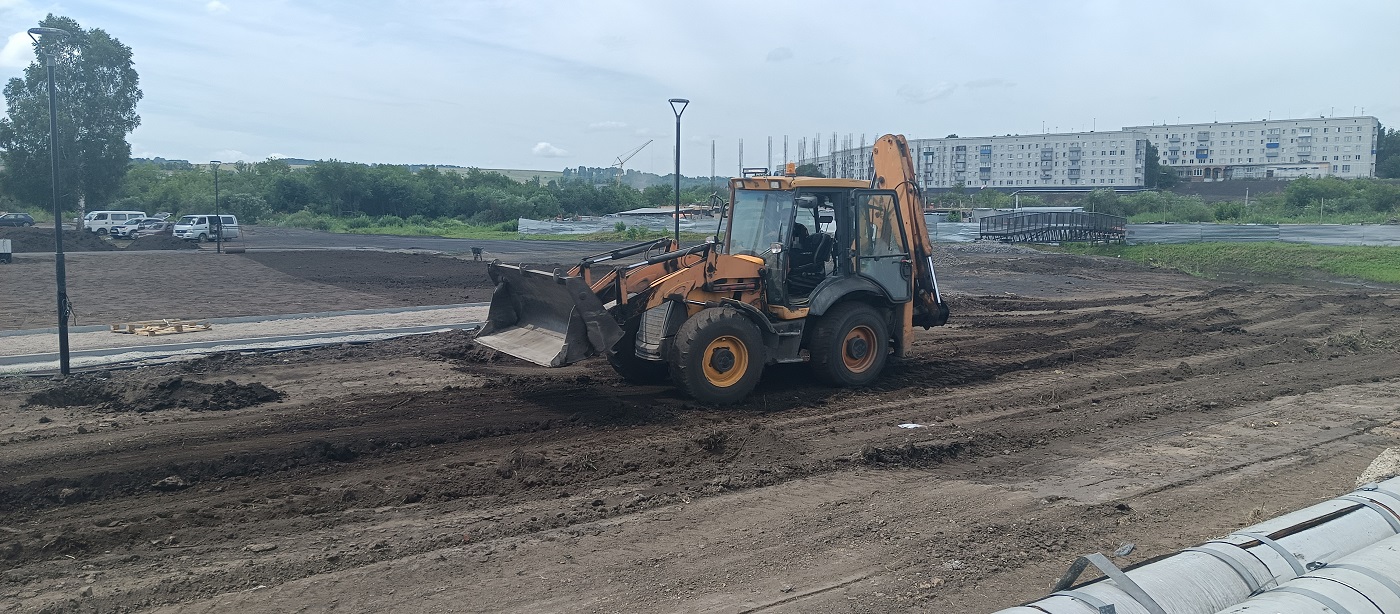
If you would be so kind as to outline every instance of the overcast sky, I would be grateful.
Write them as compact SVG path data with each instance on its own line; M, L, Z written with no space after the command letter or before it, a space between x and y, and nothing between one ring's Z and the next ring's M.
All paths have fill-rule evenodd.
M132 48L145 95L138 108L143 124L130 136L134 156L255 161L277 156L379 163L432 163L482 167L557 170L567 166L610 166L619 155L655 138L627 167L664 174L672 167L675 121L666 99L679 96L693 101L683 117L683 173L709 175L711 140L717 142L719 175L737 173L739 139L744 139L746 166L767 165L767 137L774 136L776 165L784 134L795 159L797 139L822 133L824 152L832 133L875 136L889 131L919 137L1118 129L1126 125L1364 113L1400 125L1399 2L1235 1L916 1L873 3L816 0L755 2L374 0L0 0L0 75L9 80L34 58L25 30L50 12L75 18L84 28L102 28Z

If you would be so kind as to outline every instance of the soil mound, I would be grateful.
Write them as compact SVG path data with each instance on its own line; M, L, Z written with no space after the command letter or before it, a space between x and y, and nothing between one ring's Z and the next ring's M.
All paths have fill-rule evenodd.
M12 248L14 253L28 253L51 252L55 251L54 233L52 229L32 227L12 228L13 227L0 228L0 239L12 239ZM89 232L81 231L65 230L63 234L64 248L65 252L74 251L112 251L118 248Z
M199 248L198 243L177 238L170 234L161 233L161 234L140 235L137 239L131 241L127 249L132 250L186 250Z
M137 382L125 384L95 379L73 379L29 396L24 404L31 406L70 407L90 407L111 412L135 412L140 413L178 408L184 408L194 411L223 411L239 409L284 398L285 394L258 382L240 384L230 380L213 384L187 381L179 377L152 383Z

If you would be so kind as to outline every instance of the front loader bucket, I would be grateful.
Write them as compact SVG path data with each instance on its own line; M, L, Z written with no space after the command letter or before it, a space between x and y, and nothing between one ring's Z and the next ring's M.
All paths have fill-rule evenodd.
M521 267L492 263L487 270L496 287L490 305L487 320L476 337L478 343L515 357L548 367L564 366L609 350L623 335L622 330L582 278L525 269Z

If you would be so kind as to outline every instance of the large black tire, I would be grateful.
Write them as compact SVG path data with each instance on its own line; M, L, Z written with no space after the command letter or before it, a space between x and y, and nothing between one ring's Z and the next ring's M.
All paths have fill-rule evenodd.
M700 402L712 404L731 404L744 400L760 380L766 359L761 332L754 324L733 307L706 308L684 322L677 331L668 358L671 379L680 390Z
M889 348L889 336L887 322L875 308L861 302L848 302L837 305L818 319L810 340L809 353L811 365L818 377L837 386L848 387L865 386L877 380L888 360Z
M636 356L635 351L636 337L640 318L634 318L634 322L630 322L623 326L624 335L606 354L608 362L619 375L626 381L633 384L648 385L663 383L667 378L669 370L666 362L645 360Z

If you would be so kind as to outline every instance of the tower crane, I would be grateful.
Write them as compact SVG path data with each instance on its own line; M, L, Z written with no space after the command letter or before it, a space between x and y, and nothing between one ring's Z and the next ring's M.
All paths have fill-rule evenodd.
M615 177L615 183L620 183L621 176L623 175L623 166L626 162L639 153L655 139L649 139L648 141L637 147L617 157L613 165L617 169Z

